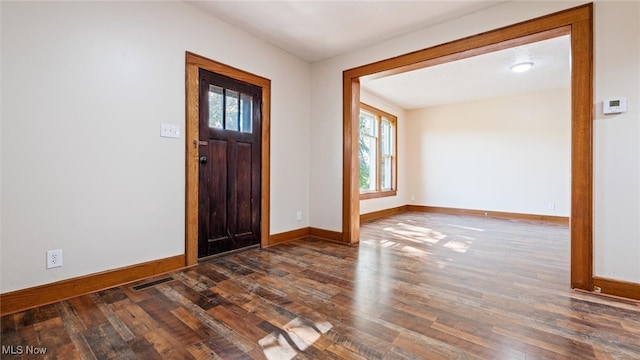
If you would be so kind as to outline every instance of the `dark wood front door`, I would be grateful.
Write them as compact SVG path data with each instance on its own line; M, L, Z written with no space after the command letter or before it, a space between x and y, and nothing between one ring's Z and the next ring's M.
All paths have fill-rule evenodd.
M199 69L199 162L199 218L198 257L201 258L253 245L260 243L260 186L261 166L260 162L261 88L226 76Z

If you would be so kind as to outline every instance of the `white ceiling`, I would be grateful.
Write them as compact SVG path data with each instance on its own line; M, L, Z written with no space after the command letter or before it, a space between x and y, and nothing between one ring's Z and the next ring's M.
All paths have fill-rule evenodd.
M270 0L252 1L184 0L194 6L244 31L252 34L310 63L331 57L406 33L438 24L494 6L506 1L439 1L421 0L409 1L381 0L305 1L299 0L276 1ZM408 109L451 103L539 90L569 86L569 38L564 37L440 65L413 72L372 80L362 79L363 88ZM512 74L507 68L519 59L532 59L536 64L531 71L521 74Z
M388 0L376 1L370 0L316 1L245 1L187 0L187 2L219 19L235 26L299 57L309 62L313 62L331 57L393 37L443 22L494 6L505 1L430 1L424 0L404 1Z
M570 86L570 39L567 35L530 44L507 49L409 72L373 80L361 79L362 88L405 109L411 109L491 98ZM514 73L509 69L513 64L531 61L535 64L529 71L522 73Z

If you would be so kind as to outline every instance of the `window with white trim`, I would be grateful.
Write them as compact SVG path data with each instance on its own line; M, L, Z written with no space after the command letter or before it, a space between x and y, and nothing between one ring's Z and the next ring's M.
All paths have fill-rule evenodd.
M364 199L396 195L397 161L397 117L361 102L359 114L359 176L360 198Z

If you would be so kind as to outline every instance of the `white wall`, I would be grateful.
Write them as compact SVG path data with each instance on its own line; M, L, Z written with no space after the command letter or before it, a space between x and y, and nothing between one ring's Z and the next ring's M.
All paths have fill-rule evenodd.
M564 88L414 110L408 112L408 164L409 191L416 197L410 204L444 207L559 216L570 216L571 125L570 88ZM555 210L547 209L550 202L555 204Z
M406 110L373 94L361 89L360 101L364 103L396 116L397 116L397 158L398 162L397 187L397 191L396 196L362 200L360 202L360 213L363 214L403 206L408 203L408 188L407 161L408 157L407 148L407 121Z
M596 122L595 147L595 275L640 283L640 239L638 225L640 198L638 194L639 149L638 112L640 97L638 90L638 56L640 43L638 2L607 2L595 2L595 101L598 102L615 90L627 95L630 111L616 118L621 121L605 120ZM348 69L519 22L579 5L586 2L544 1L512 1L448 22L401 36L336 57L312 64L311 161L314 165L311 169L311 226L340 231L342 227L341 221L342 137L342 72Z
M595 14L595 57L594 61L595 69L595 139L594 143L595 153L594 161L595 171L595 241L594 252L595 258L594 271L597 276L640 283L640 17L640 1L628 2L596 3ZM602 100L612 97L628 97L628 112L620 115L602 115Z
M182 2L11 2L1 1L2 56L2 211L0 292L6 292L184 253L185 136L177 140L158 137L161 123L185 124L185 51L191 51L272 80L271 205L271 232L276 233L308 226L308 216L302 221L295 221L296 210L309 213L309 151L310 65ZM45 250L63 248L64 267L45 270Z

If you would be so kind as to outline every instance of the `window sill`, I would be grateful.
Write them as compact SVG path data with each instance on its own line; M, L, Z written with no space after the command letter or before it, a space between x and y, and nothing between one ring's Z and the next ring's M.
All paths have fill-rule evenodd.
M360 195L359 199L362 200L377 198L388 197L397 195L397 191L395 190L387 190L389 191L370 192L360 193Z

